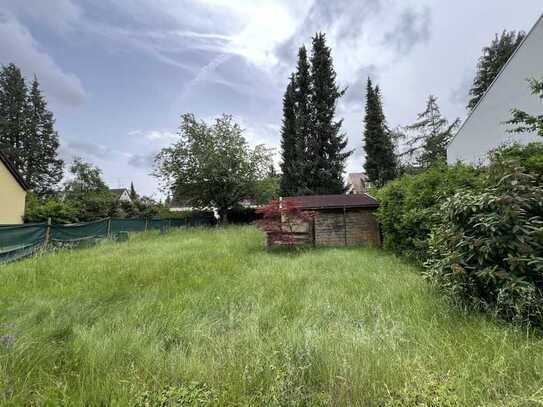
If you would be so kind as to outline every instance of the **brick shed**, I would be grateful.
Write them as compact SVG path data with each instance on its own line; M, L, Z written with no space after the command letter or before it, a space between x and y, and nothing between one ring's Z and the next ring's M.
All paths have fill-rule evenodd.
M293 199L302 210L311 210L317 214L313 225L309 225L308 229L309 237L315 246L332 246L355 245L365 243L380 244L380 235L378 222L373 212L379 207L378 201L366 194L357 195L326 195L294 197L285 199Z

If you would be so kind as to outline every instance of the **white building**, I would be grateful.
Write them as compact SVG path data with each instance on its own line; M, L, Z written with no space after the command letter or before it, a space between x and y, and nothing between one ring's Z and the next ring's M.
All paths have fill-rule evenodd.
M535 115L541 115L542 103L540 98L532 94L527 78L543 79L543 14L502 69L492 84L467 118L448 147L447 154L449 164L460 161L476 164L483 162L488 152L501 145L516 141L524 143L535 141L542 141L540 137L530 134L508 133L508 127L504 123L511 119L511 112L514 107Z

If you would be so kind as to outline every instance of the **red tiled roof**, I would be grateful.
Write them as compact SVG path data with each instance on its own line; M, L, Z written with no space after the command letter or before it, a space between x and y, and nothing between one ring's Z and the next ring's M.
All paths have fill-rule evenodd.
M287 200L291 200L296 202L301 208L306 209L347 208L377 208L379 205L378 201L372 197L366 194L346 195L336 194L338 195L320 195L310 196L288 197L283 199Z

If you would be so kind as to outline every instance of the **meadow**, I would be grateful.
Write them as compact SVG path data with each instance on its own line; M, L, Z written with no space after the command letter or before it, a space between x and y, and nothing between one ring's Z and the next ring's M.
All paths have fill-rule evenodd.
M59 251L0 267L0 405L209 406L537 406L543 404L543 338L525 328L496 322L490 315L474 314L448 303L421 277L418 269L378 249L357 247L288 251L267 251L262 233L252 226L181 230L164 235L153 232L131 235L129 243L104 242L90 248Z

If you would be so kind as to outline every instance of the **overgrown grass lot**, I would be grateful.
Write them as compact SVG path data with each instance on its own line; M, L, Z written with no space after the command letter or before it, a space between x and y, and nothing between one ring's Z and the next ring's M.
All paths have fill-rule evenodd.
M525 329L499 324L486 315L470 315L446 303L420 276L416 269L377 249L357 248L320 249L297 252L268 252L263 246L263 235L252 226L220 229L179 230L163 236L156 233L133 235L128 243L106 242L92 248L62 251L0 267L0 405L78 405L124 406L133 405L336 406L537 406L543 404L543 340Z

